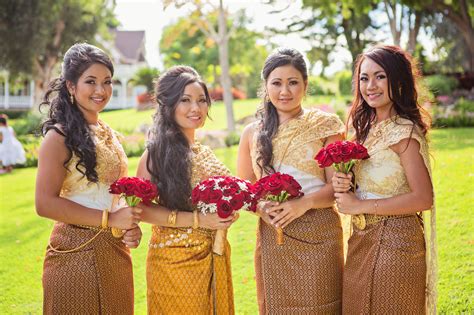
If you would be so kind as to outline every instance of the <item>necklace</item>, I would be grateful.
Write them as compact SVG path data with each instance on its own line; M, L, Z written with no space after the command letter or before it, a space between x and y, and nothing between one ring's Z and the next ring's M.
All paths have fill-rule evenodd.
M304 109L301 107L299 112L294 115L287 118L280 122L279 121L279 126L282 125L288 121L292 119L297 118L302 115L303 112L304 114Z

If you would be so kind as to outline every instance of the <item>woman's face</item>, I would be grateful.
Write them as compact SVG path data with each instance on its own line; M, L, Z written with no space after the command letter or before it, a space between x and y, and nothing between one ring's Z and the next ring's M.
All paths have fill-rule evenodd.
M360 93L369 106L378 110L385 110L390 108L393 103L390 98L390 91L388 81L388 77L383 68L375 62L369 58L365 58L362 62L360 67L359 84Z
M183 94L175 110L175 119L177 123L183 131L190 129L196 129L204 125L208 112L209 103L208 104L204 90L199 83L195 82L187 85L184 90Z
M75 101L81 111L89 122L88 117L92 115L95 116L105 108L112 94L112 76L110 70L105 65L98 63L92 65L87 69L85 70L78 80L76 85L71 84L68 80L68 89L70 94L74 96Z
M266 83L266 90L270 100L277 110L283 112L292 112L299 109L301 107L301 103L306 91L307 84L304 80L302 75L293 65L286 65L274 69L267 78Z

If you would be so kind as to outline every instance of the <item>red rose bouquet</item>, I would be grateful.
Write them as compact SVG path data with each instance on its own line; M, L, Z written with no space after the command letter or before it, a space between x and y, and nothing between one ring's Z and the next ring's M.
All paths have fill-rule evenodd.
M323 168L328 167L334 164L334 166L338 172L341 172L347 174L349 173L357 160L363 160L369 158L369 155L366 148L362 145L358 143L349 141L337 141L322 148L315 157L315 159L318 163L319 167Z
M302 188L300 184L290 175L277 172L270 175L264 177L257 181L254 186L256 198L258 200L262 199L267 200L281 202L279 203L286 201L290 199L297 198L303 196L304 194L301 190ZM277 244L281 246L284 242L283 235L283 228L277 228Z
M227 218L236 211L242 209L255 212L256 206L255 196L253 191L253 187L250 182L231 176L214 176L200 182L192 191L191 201L203 214L212 213L217 213L220 218ZM215 239L213 250L216 254L223 255L225 236L226 231L222 230L218 230Z
M152 182L148 180L135 177L122 177L110 185L109 190L111 194L119 195L120 198L124 198L128 206L133 207L137 206L141 201L148 205L154 200L158 197L158 191L156 186ZM120 237L124 234L118 229L112 228L113 236Z

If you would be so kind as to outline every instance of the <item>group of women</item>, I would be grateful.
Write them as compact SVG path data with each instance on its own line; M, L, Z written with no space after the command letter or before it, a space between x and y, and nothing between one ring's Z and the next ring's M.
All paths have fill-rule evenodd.
M429 129L429 122L418 97L416 64L408 54L395 46L375 46L358 57L354 70L354 98L346 127L336 115L301 107L308 87L308 72L303 56L294 49L280 48L267 57L262 72L262 104L257 113L257 121L247 126L241 136L237 160L237 176L254 182L263 176L276 172L291 174L301 185L305 196L285 202L259 202L256 213L259 218L255 257L258 308L260 314L318 314L423 313L435 311L436 298L434 271L435 262L433 193L426 136ZM223 219L214 214L203 215L190 205L191 189L200 181L214 175L230 175L229 171L210 149L194 140L196 130L204 125L211 103L208 89L196 71L188 66L171 67L158 78L155 92L157 108L147 147L138 165L137 176L149 179L157 185L160 195L158 204L128 207L108 193L108 186L117 179L127 175L127 160L116 133L98 118L112 95L113 66L108 56L97 47L87 44L75 44L65 54L60 77L52 82L42 104L49 106L49 115L43 126L44 139L40 149L36 191L36 206L38 214L56 221L46 253L43 277L45 314L132 314L134 302L132 266L129 249L139 246L141 238L140 221L153 224L146 265L148 314L234 314L234 306L229 243L225 243L223 255L216 255L212 249L216 231L229 228L238 216ZM335 172L330 168L320 169L313 158L319 150L330 143L344 139L346 135L368 147L370 158L357 164L353 176ZM340 213L353 215L352 231L345 260ZM275 228L283 228L286 243L278 245L275 240ZM123 237L114 237L112 229L122 229Z

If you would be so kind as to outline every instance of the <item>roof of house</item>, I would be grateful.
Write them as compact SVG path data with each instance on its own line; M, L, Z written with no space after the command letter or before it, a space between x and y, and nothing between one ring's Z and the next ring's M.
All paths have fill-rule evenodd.
M145 61L145 31L125 31L115 30L115 46L121 55L120 61L124 63L132 63Z

